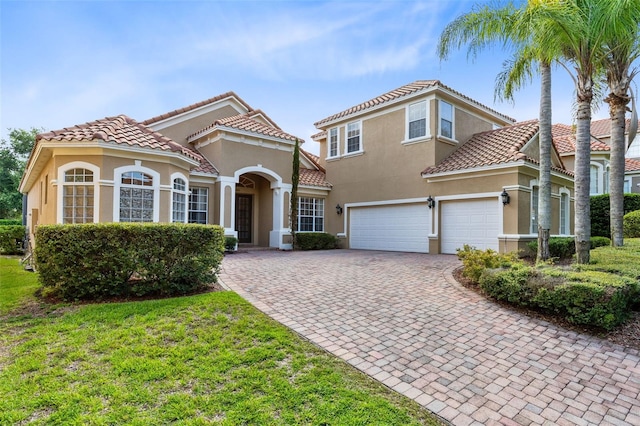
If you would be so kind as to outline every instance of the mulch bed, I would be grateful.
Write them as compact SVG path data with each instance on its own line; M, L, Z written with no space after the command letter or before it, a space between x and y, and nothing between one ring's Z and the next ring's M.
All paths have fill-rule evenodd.
M491 301L511 310L519 312L531 317L543 320L561 327L580 333L588 334L608 341L612 343L635 349L640 351L640 312L636 311L632 312L632 316L625 323L610 331L607 331L599 328L576 325L568 322L562 318L543 312L527 308L518 307L505 302L490 299ZM489 299L482 291L478 285L462 275L462 267L456 269L453 273L454 278L463 286Z

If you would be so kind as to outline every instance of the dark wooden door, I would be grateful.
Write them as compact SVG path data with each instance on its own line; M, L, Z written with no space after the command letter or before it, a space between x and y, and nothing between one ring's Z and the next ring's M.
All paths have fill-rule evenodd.
M252 195L246 194L237 194L236 199L236 210L235 208L236 216L235 220L236 226L236 230L238 233L238 243L252 243Z

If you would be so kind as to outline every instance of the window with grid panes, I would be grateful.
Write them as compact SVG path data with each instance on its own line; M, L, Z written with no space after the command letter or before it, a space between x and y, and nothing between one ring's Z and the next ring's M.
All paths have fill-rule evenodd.
M154 212L154 200L153 177L143 172L132 171L123 173L121 178L120 197L120 222L153 222Z
M207 223L208 209L208 188L198 187L192 187L190 191L189 200L189 223L196 223L205 224Z
M361 135L360 122L356 122L347 124L347 153L357 152L361 150Z
M173 181L172 202L172 222L184 223L186 218L186 183L183 179L179 178L175 178Z
M82 168L75 168L65 172L63 185L62 189L63 193L63 223L67 224L82 223L93 223L94 219L94 201L95 203L93 171Z
M307 197L299 197L298 202L298 232L324 232L324 199Z

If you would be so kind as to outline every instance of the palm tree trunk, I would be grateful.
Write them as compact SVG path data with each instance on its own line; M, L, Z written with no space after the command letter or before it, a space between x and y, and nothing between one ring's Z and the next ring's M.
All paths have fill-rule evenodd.
M591 102L593 97L592 82L579 77L577 100L576 127L575 181L575 228L576 262L580 264L590 263L590 233L591 229L590 210L590 167L591 137L590 133L591 115Z
M612 93L607 100L610 107L611 126L610 155L610 227L612 243L613 247L619 247L623 245L624 188L625 157L626 145L624 133L625 129L625 123L626 103L624 99Z
M549 239L551 224L551 154L552 132L551 87L551 68L548 62L543 61L540 66L541 84L541 94L539 118L539 159L540 163L539 178L538 226L538 245L537 260L542 262L550 258L549 244Z

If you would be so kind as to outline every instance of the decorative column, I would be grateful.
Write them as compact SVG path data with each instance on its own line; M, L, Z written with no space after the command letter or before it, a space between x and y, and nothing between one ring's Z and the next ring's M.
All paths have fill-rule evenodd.
M219 176L218 181L220 184L220 192L219 196L220 200L219 207L219 212L220 220L219 225L223 227L225 236L232 236L237 238L237 232L235 229L235 202L236 180L234 177L223 176Z

